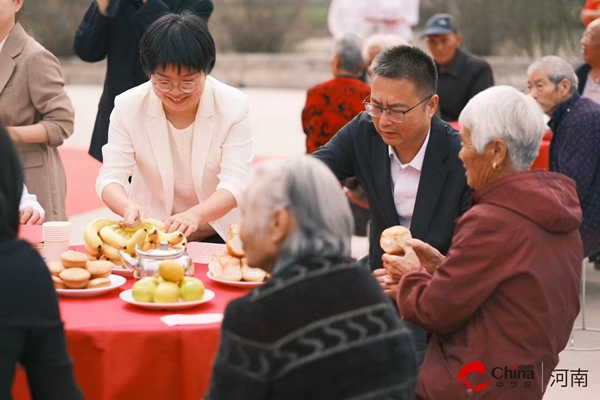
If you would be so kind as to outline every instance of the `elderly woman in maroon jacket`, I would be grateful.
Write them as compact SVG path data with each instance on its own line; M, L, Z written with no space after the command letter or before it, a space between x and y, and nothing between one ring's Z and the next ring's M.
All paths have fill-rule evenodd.
M558 362L558 354L567 344L574 321L579 311L580 276L583 250L578 230L582 216L574 181L562 175L539 170L527 171L537 155L544 128L542 113L533 101L513 88L498 86L480 93L469 102L460 116L462 149L459 155L466 169L468 185L475 189L470 210L458 219L451 247L446 258L430 246L417 240L409 242L402 257L384 255L384 271L377 271L379 281L387 294L396 298L402 317L428 330L430 337L426 356L420 372L417 395L421 399L540 399Z

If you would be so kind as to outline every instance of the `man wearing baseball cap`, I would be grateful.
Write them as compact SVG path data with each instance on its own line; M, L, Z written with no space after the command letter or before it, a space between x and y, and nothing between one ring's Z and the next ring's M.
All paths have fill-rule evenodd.
M486 61L480 58L460 49L461 37L453 17L448 14L436 14L427 21L423 36L438 70L438 79L439 111L443 120L448 121L457 121L462 110L469 100L478 93L494 85L493 75L491 67Z

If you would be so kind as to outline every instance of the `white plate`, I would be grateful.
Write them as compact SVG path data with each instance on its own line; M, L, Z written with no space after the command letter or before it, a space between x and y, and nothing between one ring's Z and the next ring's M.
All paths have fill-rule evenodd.
M104 287L91 289L56 289L56 291L60 296L69 297L81 298L99 296L109 292L121 286L126 282L126 278L116 275L111 274L109 277L112 285Z
M219 279L214 277L210 271L207 272L207 277L211 280L227 286L239 288L244 288L248 289L253 288L260 286L264 284L264 280L263 282L257 282L235 281L231 281Z
M120 298L124 301L128 303L145 309L154 310L182 310L194 307L212 300L215 296L215 294L212 290L205 289L204 295L202 299L196 301L192 301L184 302L180 300L176 303L163 303L143 302L139 302L133 299L132 293L131 289L124 291L120 293Z
M133 271L128 268L122 268L118 266L115 268L111 269L111 273L115 275L118 275L126 277L133 277Z

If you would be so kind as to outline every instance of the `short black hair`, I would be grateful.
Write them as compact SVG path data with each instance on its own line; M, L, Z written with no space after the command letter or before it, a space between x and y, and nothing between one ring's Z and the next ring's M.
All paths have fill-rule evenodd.
M412 82L417 90L424 96L435 94L437 90L437 70L433 59L423 51L415 47L404 45L394 47L382 52L373 60L373 75L393 79L406 79Z
M191 12L186 11L181 14L166 14L151 24L141 38L140 47L140 55L141 63L145 73L149 76L159 68L174 67L179 71L183 68L208 74L212 71L216 60L216 53L214 40L204 20Z
M21 166L18 155L11 138L0 121L0 242L17 238L19 226L19 207L23 189L23 176Z

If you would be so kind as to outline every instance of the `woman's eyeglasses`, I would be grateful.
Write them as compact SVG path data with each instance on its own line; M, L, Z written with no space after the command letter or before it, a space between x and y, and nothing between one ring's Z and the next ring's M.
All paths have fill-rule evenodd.
M180 83L176 84L166 81L152 82L155 87L159 92L163 93L167 93L172 91L174 87L178 87L181 92L186 93L191 93L195 91L197 86L204 82L204 80L200 82L187 81Z

